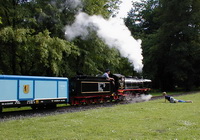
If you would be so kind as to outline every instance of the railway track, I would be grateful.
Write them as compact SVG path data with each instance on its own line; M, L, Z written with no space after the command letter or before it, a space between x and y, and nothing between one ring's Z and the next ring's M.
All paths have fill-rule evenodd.
M94 104L78 106L72 106L58 107L53 109L49 109L33 110L14 111L8 112L4 112L0 114L0 122L2 121L6 121L16 119L21 119L31 117L46 116L59 114L66 113L70 113L84 111L88 110L93 109L104 107L111 107L117 104L122 104L121 102L117 103L113 102L108 102L110 103Z

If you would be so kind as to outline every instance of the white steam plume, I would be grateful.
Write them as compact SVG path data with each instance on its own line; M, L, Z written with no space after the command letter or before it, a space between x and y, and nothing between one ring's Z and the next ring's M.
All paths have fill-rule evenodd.
M135 40L131 35L131 33L125 25L122 19L116 18L111 18L107 20L106 20L101 16L95 16L97 15L90 16L83 12L78 13L76 16L75 22L71 25L65 27L65 33L66 37L68 40L72 40L77 37L80 37L85 40L89 33L88 28L92 29L97 32L97 34L108 46L117 48L120 52L121 55L128 58L130 62L134 65L134 69L139 72L141 72L143 67L142 60L143 59L141 45L141 40Z
M126 96L125 100L132 103L143 102L149 101L152 97L152 95L148 94L150 95L145 95L143 94L137 97L129 95L130 96Z

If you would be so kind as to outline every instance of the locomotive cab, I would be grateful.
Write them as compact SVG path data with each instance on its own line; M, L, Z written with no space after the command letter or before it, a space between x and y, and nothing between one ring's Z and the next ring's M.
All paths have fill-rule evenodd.
M84 76L78 76L76 77L75 77L70 80L71 84L71 90L72 96L84 96L93 95L104 94L108 94L113 93L114 89L114 88L111 83L111 81L109 81L102 77L98 77Z
M120 74L114 74L110 77L112 77L116 80L115 81L116 90L120 89L124 89L125 87L125 76L124 76Z
M107 79L103 77L99 77L85 76L81 75L75 77L70 80L70 86L71 100L71 104L77 105L82 104L86 104L102 102L106 101L106 99L112 99L114 91L115 91L115 87L111 81L105 80Z

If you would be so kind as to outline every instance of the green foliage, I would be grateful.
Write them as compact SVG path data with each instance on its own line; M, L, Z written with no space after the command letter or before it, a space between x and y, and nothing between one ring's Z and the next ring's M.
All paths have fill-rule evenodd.
M84 0L80 1L66 0L32 0L34 1L26 0L8 0L4 1L0 1L0 16L1 14L0 25L0 63L1 61L0 70L0 74L10 74L33 75L63 76L73 76L79 71L85 74L93 75L100 74L107 68L113 69L111 70L116 73L123 72L125 68L126 70L125 74L132 75L132 66L127 59L120 56L118 51L114 49L111 49L103 43L103 41L96 36L92 31L89 39L85 40L77 39L71 43L64 40L64 27L74 22L75 15L81 11L85 12L90 15L102 15L105 19L115 15L121 0Z
M114 16L116 12L119 8L120 0L83 0L83 4L84 4L83 8L83 12L84 12L90 15L100 15L106 18L110 17L112 15Z
M70 2L74 3L73 2L68 0L69 1L63 0L40 0L36 0L35 2L31 2L32 4L33 5L28 5L28 8L30 8L34 11L31 12L31 17L35 17L35 21L36 22L32 23L32 27L36 29L37 30L42 31L47 29L51 32L51 36L56 36L62 38L64 38L64 34L63 30L64 26L73 22L75 14L77 14L79 10L80 6L75 7L74 8Z
M34 30L24 29L20 29L14 30L10 27L0 30L1 50L1 64L0 68L2 71L2 73L9 74L35 75L46 75L55 76L62 75L60 71L62 71L61 65L66 62L62 61L63 57L69 57L72 53L78 55L78 53L73 53L79 50L74 45L64 40L57 38L51 38L48 31L41 32L36 35Z
M200 130L199 114L200 96L199 94L191 94L193 95L182 96L176 97L184 100L193 100L195 103L164 103L164 99L157 100L146 102L131 104L121 105L117 105L112 107L104 108L99 108L92 110L86 110L78 112L72 113L66 113L44 116L34 117L28 117L22 118L18 117L12 120L2 120L0 123L0 132L1 130L0 140L5 138L10 139L77 139L95 139L99 140L106 139L137 139L141 140L148 139L152 140L157 139L198 139L200 136L199 132Z
M126 20L126 23L132 31L133 34L137 37L141 37L143 40L142 46L143 50L144 62L144 75L151 77L154 82L154 86L163 90L171 90L176 87L174 86L183 87L187 90L191 89L194 84L198 78L194 78L199 76L199 68L196 67L197 61L200 61L195 52L199 52L199 28L200 20L196 17L200 16L200 2L197 0L187 0L181 1L174 0L170 1L164 0L159 1L155 0L149 0L145 1L142 1L138 3L134 3L135 8L134 8L129 12L129 16ZM134 31L138 31L138 33L134 33Z

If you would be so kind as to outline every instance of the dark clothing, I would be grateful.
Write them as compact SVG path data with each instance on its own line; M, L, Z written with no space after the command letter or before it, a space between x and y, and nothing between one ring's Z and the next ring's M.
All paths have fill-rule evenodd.
M183 100L178 100L173 98L172 96L167 96L166 94L165 99L167 100L171 103L182 102L187 102Z
M166 94L165 99L167 100L171 103L174 103L179 100L174 99L172 96L167 96Z
M169 101L170 103L170 100L171 96L165 96L165 99Z

